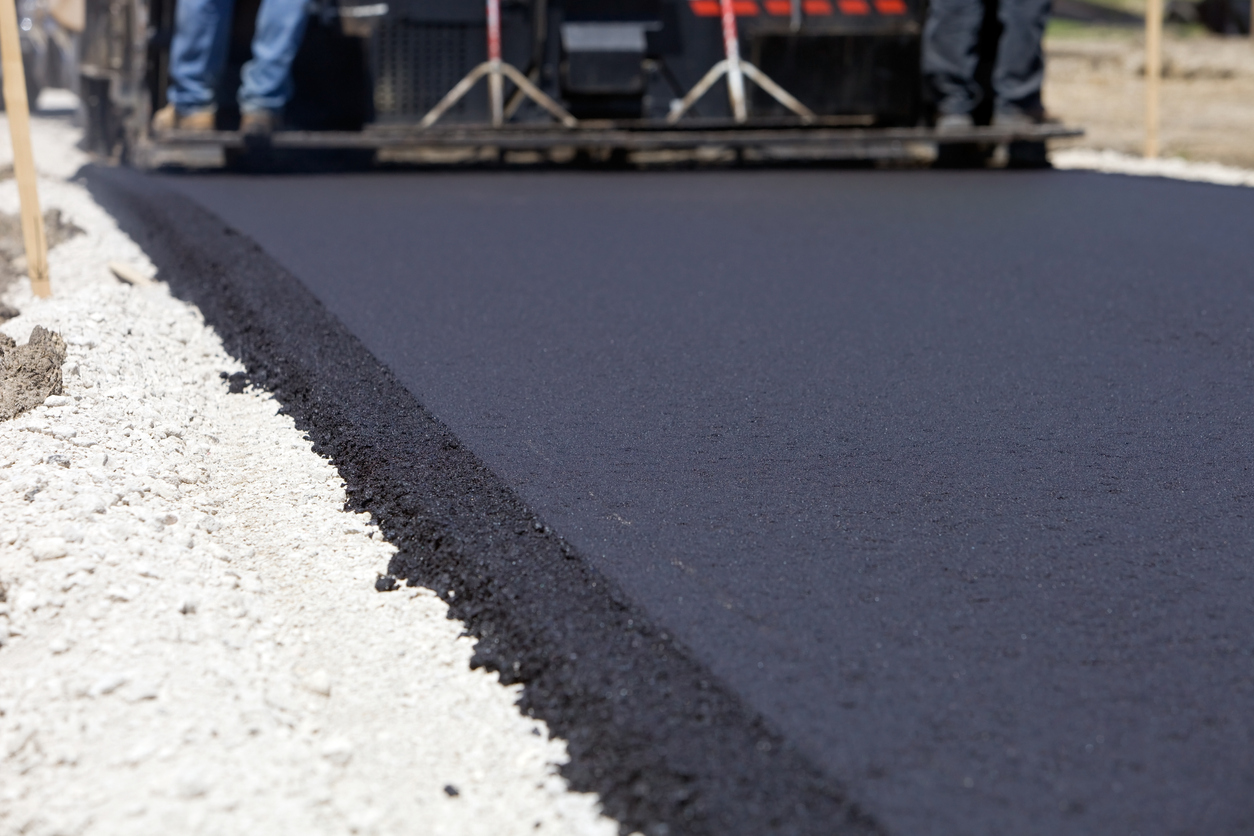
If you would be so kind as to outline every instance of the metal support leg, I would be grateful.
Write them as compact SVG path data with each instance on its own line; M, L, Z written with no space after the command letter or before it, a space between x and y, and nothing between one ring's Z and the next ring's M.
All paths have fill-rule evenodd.
M491 118L493 127L500 127L503 123L503 82L500 59L489 62L488 79Z
M721 22L725 47L726 71L729 95L735 121L742 124L747 118L743 77L737 27L732 0L721 0Z
M678 107L673 107L666 121L676 123L713 85L726 72L727 64L725 59L715 64L702 78L679 102Z
M476 67L452 88L431 111L426 114L419 125L423 128L430 127L471 90L481 77L488 76L490 110L493 127L501 127L505 122L503 77L507 77L518 86L523 95L531 99L568 127L577 127L578 121L556 102L537 87L518 69L502 61L500 55L500 0L487 0L488 60Z
M490 71L491 67L490 63L485 62L477 66L451 89L432 110L426 114L420 124L421 128L426 128L438 121L444 114L449 109L468 93L479 79Z
M738 37L732 0L720 0L723 35L725 50L725 59L715 64L672 110L666 119L670 123L675 124L710 88L723 75L727 76L729 97L734 119L738 124L747 120L744 80L745 74L780 103L809 123L816 118L814 113L752 64L741 59Z
M815 114L750 62L742 62L743 71L748 77L775 99L789 109L800 116L804 121L809 122L814 120Z

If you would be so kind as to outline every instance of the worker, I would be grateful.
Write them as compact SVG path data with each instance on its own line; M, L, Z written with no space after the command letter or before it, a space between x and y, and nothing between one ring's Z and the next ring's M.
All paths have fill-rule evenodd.
M228 55L234 0L177 0L175 30L170 49L168 104L154 116L153 125L156 130L214 130L216 111L215 92ZM283 109L292 94L291 67L303 36L307 18L307 0L262 0L257 16L250 60L243 65L238 100L241 111L240 130L247 134L268 134L279 127Z
M937 97L937 127L942 130L960 130L974 126L973 113L985 96L976 78L979 38L984 16L984 3L980 0L932 0L924 28L923 47L923 72ZM993 126L1018 127L1047 121L1040 94L1045 73L1042 40L1052 0L999 0L998 17L1002 27L992 74Z

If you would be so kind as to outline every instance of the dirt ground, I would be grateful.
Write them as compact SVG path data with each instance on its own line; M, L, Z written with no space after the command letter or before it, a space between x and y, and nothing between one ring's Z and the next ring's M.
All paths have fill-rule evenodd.
M1254 41L1244 37L1226 37L1169 32L1164 45L1161 138L1163 155L1254 168ZM1141 154L1144 141L1144 44L1139 30L1078 29L1046 37L1047 76L1044 94L1047 108L1068 123L1085 127L1086 137L1056 143L1052 147L1086 147Z

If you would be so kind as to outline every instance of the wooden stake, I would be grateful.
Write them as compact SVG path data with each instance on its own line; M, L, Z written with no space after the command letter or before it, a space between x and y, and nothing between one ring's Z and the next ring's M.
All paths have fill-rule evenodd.
M143 287L150 286L154 283L152 278L134 266L125 262L111 261L108 265L110 271L121 281L132 286Z
M1158 158L1160 151L1160 143L1159 134L1162 61L1163 0L1147 0L1145 19L1145 138L1144 157L1149 158Z
M30 128L29 109L15 4L15 0L0 0L0 70L3 74L3 93L9 124L14 157L14 170L19 192L24 243L32 290L37 296L46 298L51 295L45 235L38 197Z

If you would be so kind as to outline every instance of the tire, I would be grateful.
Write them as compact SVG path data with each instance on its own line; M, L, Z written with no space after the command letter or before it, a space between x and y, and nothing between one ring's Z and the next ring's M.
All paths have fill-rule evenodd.
M27 95L28 107L31 112L37 111L37 104L39 96L42 90L42 86L37 78L34 78L32 73L28 70L25 78Z
M88 152L112 159L121 149L123 142L122 127L113 106L110 94L110 81L82 75L80 79L80 93L85 119L83 145Z

